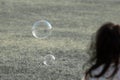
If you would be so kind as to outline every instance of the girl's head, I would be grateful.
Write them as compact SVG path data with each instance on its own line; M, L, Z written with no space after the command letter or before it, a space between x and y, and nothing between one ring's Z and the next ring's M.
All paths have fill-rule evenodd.
M94 40L94 42L92 42L90 47L89 50L90 51L92 51L91 56L95 55L93 56L95 57L91 57L90 61L91 63L95 62L93 66L92 64L92 67L85 73L88 74L92 77L94 77L91 75L91 71L95 70L97 68L102 65L104 65L104 67L100 74L93 76L97 78L98 78L102 76L106 72L110 65L110 64L114 64L114 70L110 77L112 77L116 74L118 67L120 55L120 26L115 24L111 22L106 22L108 23L103 24L98 30L96 33Z

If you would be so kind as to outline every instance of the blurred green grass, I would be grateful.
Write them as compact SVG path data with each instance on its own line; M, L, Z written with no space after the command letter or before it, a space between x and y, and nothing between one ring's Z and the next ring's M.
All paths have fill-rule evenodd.
M82 68L83 64L87 59L86 50L87 49L89 44L90 44L91 35L98 29L101 24L105 22L110 21L117 23L120 23L120 1L116 0L112 1L112 0L61 0L20 0L21 1L15 0L0 0L0 79L3 80L58 80L80 80L83 74L81 73L83 72ZM42 19L48 20L51 23L53 27L53 31L51 36L44 40L36 39L32 36L31 30L32 26L35 21L41 20ZM46 66L42 64L44 56L51 53L56 56L56 64L52 66Z

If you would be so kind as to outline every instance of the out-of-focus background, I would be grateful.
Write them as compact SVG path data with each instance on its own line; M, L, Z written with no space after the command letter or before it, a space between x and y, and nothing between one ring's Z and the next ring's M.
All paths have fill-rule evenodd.
M84 63L88 60L88 55L86 54L88 46L89 46L91 38L91 35L105 22L111 21L112 22L116 23L120 23L120 1L118 0L0 0L0 80L81 80L84 71L82 67ZM40 20L42 19L47 20L52 24L53 28L52 35L50 36L46 39L37 39L33 37L31 30L32 26L36 21ZM50 66L47 66L43 64L43 59L47 54L51 54L55 56L56 57L55 64Z

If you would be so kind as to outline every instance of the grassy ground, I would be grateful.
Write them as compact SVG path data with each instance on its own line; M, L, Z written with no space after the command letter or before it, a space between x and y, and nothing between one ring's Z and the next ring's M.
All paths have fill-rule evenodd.
M82 69L83 64L86 60L87 56L86 54L86 50L89 44L91 35L96 31L101 24L107 21L111 21L116 23L120 23L120 1L118 0L0 0L0 80L80 80L82 75L83 70ZM44 40L36 39L32 36L31 29L34 22L43 19L47 20L51 23L53 27L53 31L51 36ZM43 57L50 53L53 54L56 58L55 65L47 66L46 67L43 63Z

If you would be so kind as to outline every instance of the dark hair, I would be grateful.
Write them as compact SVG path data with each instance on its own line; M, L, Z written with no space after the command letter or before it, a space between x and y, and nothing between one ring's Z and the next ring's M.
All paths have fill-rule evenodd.
M106 78L111 78L117 73L118 69L120 54L120 25L115 25L115 24L111 22L106 22L108 23L103 24L98 30L96 33L95 37L92 40L90 47L88 50L88 53L90 53L91 57L89 61L89 63L93 63L94 61L94 63L86 72L86 78L89 75L91 77L99 78L100 77L105 74L105 73L109 68L111 64L114 64L114 70L112 74L108 77ZM99 74L93 76L93 75L90 73L94 70L101 66L101 65L105 65L104 66L102 70Z

